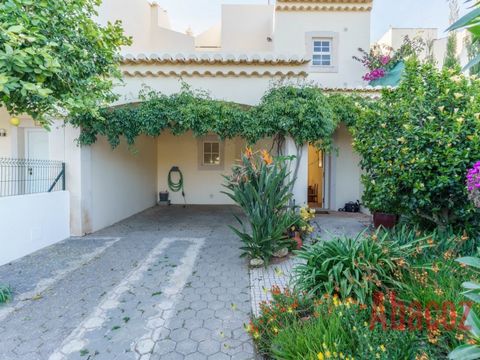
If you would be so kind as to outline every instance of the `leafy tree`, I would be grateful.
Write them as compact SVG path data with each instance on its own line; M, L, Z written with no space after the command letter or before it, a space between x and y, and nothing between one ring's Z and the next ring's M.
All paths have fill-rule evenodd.
M479 214L469 200L465 183L465 173L480 157L480 80L463 77L458 69L438 71L433 64L420 64L418 60L407 61L406 73L398 88L384 90L382 98L373 106L368 107L361 115L354 129L355 139L354 146L362 157L361 165L365 172L363 179L365 187L364 202L372 211L387 211L408 216L415 223L428 227L436 226L444 228L450 225L467 228L478 225Z
M118 68L120 47L129 44L130 40L123 35L123 31L119 22L105 26L98 25L93 18L97 15L96 8L102 0L71 0L67 1L49 0L36 1L32 0L5 0L0 3L0 106L5 106L11 115L25 113L47 125L49 116L70 113L91 112L114 99L112 88L115 79L121 78Z

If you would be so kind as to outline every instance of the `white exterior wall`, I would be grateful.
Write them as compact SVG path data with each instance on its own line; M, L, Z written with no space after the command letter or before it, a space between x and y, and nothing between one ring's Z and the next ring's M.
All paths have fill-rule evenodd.
M273 50L273 44L266 38L273 37L274 5L222 5L222 26L221 30L222 38L221 43L223 51L240 53L243 52L265 52ZM291 54L291 51L286 52Z
M184 187L187 204L194 204L199 205L212 204L216 205L227 204L232 204L231 199L227 196L220 193L226 189L221 185L225 182L222 175L230 174L232 166L240 159L241 153L245 150L246 144L244 140L238 138L234 139L225 140L224 153L223 152L224 165L222 169L214 170L199 169L199 140L194 137L193 133L189 132L180 136L175 136L167 132L158 137L157 141L158 157L157 175L158 179L158 184L157 188L158 192L163 191L169 191L172 204L183 204L184 202L181 192L175 193L171 192L168 188L168 173L173 166L178 166L182 172L184 179ZM272 144L271 140L266 139L253 146L254 150L270 149Z
M105 138L100 138L94 145L89 148L91 152L91 168L86 170L90 172L91 199L88 214L84 214L84 222L88 222L85 227L90 232L94 232L153 206L156 202L156 169L157 161L155 139L144 136L140 136L133 148L129 149L127 145L123 143L113 151Z
M56 243L69 237L70 233L69 224L69 192L58 192L8 197L0 198L0 227L2 234L0 238L0 266L45 247Z
M334 147L339 151L335 151L330 154L330 199L329 208L335 210L343 208L346 202L361 200L363 192L361 181L360 156L353 149L352 145L353 139L347 128L342 124L337 130L334 136Z
M370 12L340 12L314 11L310 12L300 11L276 11L274 40L275 52L281 53L310 54L312 44L306 36L307 33L316 32L334 33L338 35L337 53L334 61L339 71L331 72L323 72L312 66L308 66L306 71L310 72L309 79L324 87L353 87L365 85L362 76L364 69L360 63L354 60L351 56L358 55L358 48L368 49L370 45Z

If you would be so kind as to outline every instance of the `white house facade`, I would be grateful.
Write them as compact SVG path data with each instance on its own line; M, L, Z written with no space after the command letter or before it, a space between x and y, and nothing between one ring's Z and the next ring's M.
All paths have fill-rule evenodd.
M180 91L183 81L193 88L208 91L212 98L248 105L257 105L265 93L276 81L313 82L327 91L365 91L362 65L352 59L358 48L370 48L370 19L373 0L277 0L275 5L222 5L222 22L195 36L189 31L183 33L172 30L167 12L157 4L142 0L104 0L99 13L99 22L122 20L125 32L133 38L133 44L123 50L122 68L124 83L115 89L120 96L119 104L139 102L139 93L145 86L168 95ZM159 191L168 190L167 177L172 166L178 166L184 177L187 204L230 204L230 200L221 193L223 179L221 175L227 173L245 148L246 142L240 138L223 141L213 134L197 139L190 133L178 137L166 132L157 138L139 137L133 149L123 144L113 151L105 138L92 146L79 148L75 141L81 131L56 121L50 133L38 128L33 121L23 118L19 127L9 125L10 116L4 110L0 115L0 128L6 129L7 136L0 139L0 157L26 157L29 148L38 147L38 157L66 162L67 189L70 195L70 230L72 235L81 235L101 229L156 204ZM303 149L294 193L297 204L313 203L318 207L336 210L349 201L361 199L362 189L360 179L359 156L352 150L352 137L343 124L335 133L334 140L337 151L324 155L305 144ZM292 140L287 138L284 153L297 154ZM181 193L169 193L173 204L183 204ZM254 147L269 149L272 141L265 139ZM42 135L33 136L32 131Z

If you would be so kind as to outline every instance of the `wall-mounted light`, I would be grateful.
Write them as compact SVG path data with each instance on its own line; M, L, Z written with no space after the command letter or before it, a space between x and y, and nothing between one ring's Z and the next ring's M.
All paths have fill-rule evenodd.
M7 132L6 129L0 128L0 137L5 137L7 136Z

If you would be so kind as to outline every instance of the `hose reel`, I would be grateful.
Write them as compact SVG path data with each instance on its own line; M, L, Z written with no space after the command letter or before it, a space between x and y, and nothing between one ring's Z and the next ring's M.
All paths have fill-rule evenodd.
M184 189L184 181L183 174L179 168L178 166L173 166L170 170L168 176L168 185L169 189L173 192L179 192L181 191L184 201L184 207L186 207L186 199ZM173 180L172 175L174 174L178 174L179 179L177 181Z

